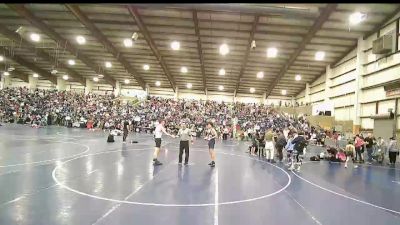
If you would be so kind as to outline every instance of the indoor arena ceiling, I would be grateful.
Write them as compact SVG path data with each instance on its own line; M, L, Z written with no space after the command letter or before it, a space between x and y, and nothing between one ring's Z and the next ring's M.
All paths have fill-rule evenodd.
M250 93L250 87L255 94L280 95L282 90L287 90L287 96L294 96L305 87L305 83L313 81L324 72L328 64L333 64L342 58L355 47L358 37L369 35L399 11L399 4L183 4L161 4L156 5L144 4L72 4L27 4L23 5L9 4L0 4L0 55L4 56L0 71L6 70L11 66L15 68L10 75L25 80L29 74L38 73L41 79L47 79L56 82L57 76L61 77L68 74L69 80L85 84L85 78L92 79L100 74L99 83L107 83L115 86L115 81L120 81L124 86L126 79L130 81L129 86L139 86L145 88L146 83L153 88L157 88L156 83L162 88L175 89L185 89L219 91L220 85L224 87L223 91L233 93ZM367 15L366 19L357 25L350 25L348 17L357 11ZM277 48L277 57L268 57L267 48ZM225 43L229 49L229 54L220 55L220 46ZM325 51L325 58L320 61L315 59L316 51ZM179 50L173 50L171 45L175 40L181 44ZM76 36L83 36L87 42L79 44ZM256 46L254 50L250 47L254 39ZM110 62L112 67L106 68L106 62ZM302 80L296 80L295 75L300 75ZM224 69L225 75L220 75L220 69ZM270 50L270 56L274 56L274 50ZM54 69L58 70L56 74L50 73Z

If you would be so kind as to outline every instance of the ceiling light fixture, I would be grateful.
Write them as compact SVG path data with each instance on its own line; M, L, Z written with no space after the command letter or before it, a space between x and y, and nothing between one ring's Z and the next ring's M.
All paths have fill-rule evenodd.
M138 34L135 32L134 32L131 37L132 40L136 41L138 38Z
M38 78L40 76L36 73L34 73L33 76L34 78Z
M229 52L230 51L228 45L224 43L224 44L221 45L219 49L219 53L224 56L225 54L226 56Z
M190 89L192 88L192 84L191 83L187 83L187 88Z
M68 64L71 65L75 65L75 60L68 60Z
M55 75L56 74L59 72L55 69L52 69L51 72L51 74Z
M287 91L286 90L282 90L281 93L282 95L286 95L287 93Z
M131 39L127 38L129 39L124 39L124 41L123 42L125 47L132 47L133 46L133 42L132 39Z
M30 36L31 40L35 42L39 42L40 40L40 35L36 33L32 33Z
M98 82L99 80L99 78L98 77L94 77L93 80L94 82Z
M155 84L156 86L160 86L161 84L161 82L160 81L156 81Z
M250 93L254 93L255 92L255 88L250 88Z
M4 61L4 57L0 55L0 62Z
M225 74L225 69L223 68L221 69L220 69L218 74L221 76L224 76Z
M76 40L78 44L82 45L86 43L86 41L85 37L79 35L79 36L76 37Z
M219 84L218 88L220 91L224 90L224 86L220 85Z
M130 80L129 79L125 79L124 82L125 84L129 84L130 82Z
M315 55L315 60L320 61L324 60L325 54L325 52L323 51L317 51Z
M187 67L181 67L181 73L187 73L188 71Z
M171 48L176 51L177 50L181 49L180 48L180 42L176 41L173 41L171 44Z
M272 48L268 48L267 51L267 57L269 58L273 58L277 57L278 49L274 47L270 47Z
M16 69L14 67L10 66L7 70L10 72L14 71Z
M260 79L264 77L264 72L261 71L257 73L257 78L258 78Z
M65 80L68 80L69 78L69 76L67 75L63 75L63 77L61 77Z
M302 79L301 74L300 76L299 74L295 76L295 80L298 81L300 81Z
M366 19L367 15L367 14L362 13L358 12L356 12L352 13L349 17L349 21L350 25L356 25L360 23Z
M112 66L111 62L105 62L105 67L107 68L111 68Z
M147 71L148 69L149 71L150 67L148 64L144 64L146 65L143 65L143 69Z
M98 76L99 78L103 78L105 76L102 74L98 74Z
M4 72L3 73L4 76L9 76L11 74L7 71L6 71Z

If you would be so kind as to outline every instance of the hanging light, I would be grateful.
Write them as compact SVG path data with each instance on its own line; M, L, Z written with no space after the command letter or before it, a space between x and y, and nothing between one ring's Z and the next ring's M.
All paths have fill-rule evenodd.
M69 61L68 59L68 64L71 65L75 65L75 60L70 59Z
M128 47L132 47L133 46L133 42L132 39L126 38L128 39L124 39L123 44L124 42L124 46L128 48Z
M98 77L94 77L93 80L94 82L98 82L99 80L99 78Z
M63 77L61 77L65 80L68 80L69 78L69 76L67 75L63 75Z
M221 76L224 76L226 72L224 68L223 68L221 69L220 69L218 74Z
M320 61L324 60L325 54L325 52L323 51L317 51L315 55L315 60Z
M40 40L40 35L36 33L32 33L30 36L30 39L35 42L39 42Z
M124 82L125 84L129 84L130 82L130 80L129 79L125 79Z
M111 62L107 62L109 61L105 62L105 67L107 68L111 68L112 66Z
M84 37L80 35L76 37L76 40L79 45L82 45L86 43L86 41L85 37Z
M277 48L273 47L269 48L267 50L267 57L270 58L275 58L277 56L278 50Z
M176 51L177 50L181 49L180 48L180 42L176 41L173 41L171 44L171 48Z
M228 54L230 50L229 49L228 45L224 43L224 44L221 45L219 49L219 53L224 56Z

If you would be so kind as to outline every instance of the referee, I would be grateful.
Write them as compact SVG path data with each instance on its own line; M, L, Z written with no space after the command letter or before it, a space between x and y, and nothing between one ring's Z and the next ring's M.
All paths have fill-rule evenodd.
M180 128L178 132L178 136L180 137L179 158L179 162L177 163L181 164L182 162L182 158L183 152L185 149L185 160L184 165L188 165L189 153L189 138L193 143L192 133L190 129L188 127L187 129L186 123L182 123L182 127Z

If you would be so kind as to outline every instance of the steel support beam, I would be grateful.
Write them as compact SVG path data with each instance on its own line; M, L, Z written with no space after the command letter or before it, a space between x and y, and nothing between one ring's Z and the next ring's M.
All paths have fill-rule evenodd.
M36 73L52 82L53 84L57 84L57 80L56 76L53 76L50 72L40 68L34 64L30 62L29 62L22 58L16 55L15 55L11 57L6 57L10 60L14 61L14 62L31 70ZM0 47L0 51L3 52L8 52L11 50L4 47Z
M85 64L94 71L97 72L98 66L94 62L87 57L82 54L73 46L69 42L56 32L49 26L43 22L37 17L22 5L20 4L7 4L8 7L13 10L19 15L24 18L46 35L62 46L65 46L66 50L69 52ZM103 72L104 78L111 86L115 87L115 79L111 77L107 72Z
M246 51L244 59L242 62L242 63L239 75L236 86L235 91L235 98L238 91L240 86L240 82L243 76L248 60L249 55L251 50L251 44L254 39L255 34L259 20L260 16L256 15L253 22L252 27L248 41L248 45Z
M202 79L204 91L205 95L206 93L207 85L206 80L206 76L204 66L204 59L202 51L201 38L199 28L199 24L196 10L194 10L193 13L193 22L194 20L195 33L197 37L197 48L199 56L201 71L202 75Z
M376 25L374 29L363 36L364 41L366 39L375 33L376 33L380 30L381 30L384 25L391 22L392 18L397 15L400 11L400 6L399 6L390 14L383 20L383 22L377 25ZM393 21L394 23L394 21L399 18L395 18Z
M43 50L39 48L36 48L36 46L22 38L19 34L8 29L7 29L5 25L1 25L0 28L0 33L9 39L20 45L32 50L34 52L35 52L37 56L49 62L52 62L53 60L51 55ZM86 84L85 80L82 75L81 75L75 71L69 68L63 63L61 62L57 62L60 66L60 68L65 69L69 75L85 87Z
M304 8L296 7L298 8L291 7L279 6L271 4L208 4L137 4L138 7L150 8L154 8L185 9L206 11L219 12L232 12L244 14L255 14L265 16L295 17L299 18L303 18L314 19L318 14L317 8L311 9L303 7Z
M109 52L117 59L122 66L126 69L129 74L133 75L134 78L141 87L145 90L145 83L141 76L139 74L130 64L125 58L123 54L117 50L117 49L107 38L90 20L80 9L77 5L74 5L68 4L66 5L65 5L78 20L84 25L86 29L88 29L99 42L103 44L108 51Z
M282 68L280 72L276 78L271 84L266 91L266 98L268 98L274 87L280 80L285 74L290 67L292 66L296 59L301 53L305 48L308 43L309 43L316 33L329 18L330 16L334 11L337 7L337 4L329 4L324 8L322 10L319 16L312 26L307 34L299 46L294 53L290 58L286 65Z
M165 74L168 79L171 86L174 92L176 91L176 85L175 81L173 77L169 71L165 62L156 46L140 15L137 9L137 8L134 7L130 5L127 5L128 9L136 24L138 26L141 33L144 37L147 43L155 56L160 64Z

